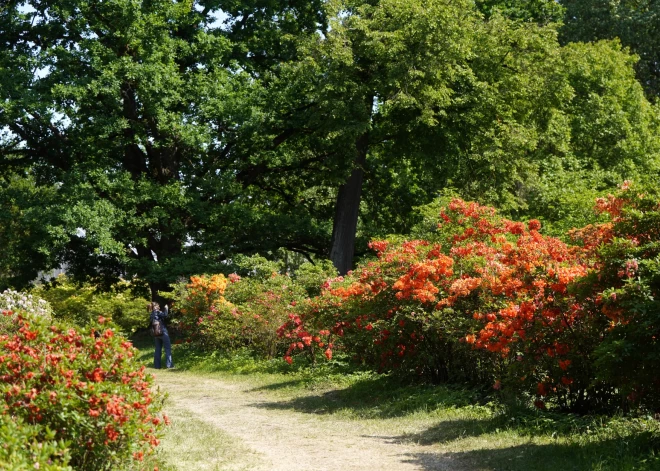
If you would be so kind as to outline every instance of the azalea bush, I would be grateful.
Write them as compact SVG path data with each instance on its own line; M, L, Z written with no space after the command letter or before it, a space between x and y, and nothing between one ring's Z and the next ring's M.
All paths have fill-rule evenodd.
M291 343L285 357L290 362L292 354L318 352L331 359L334 350L342 350L367 367L433 377L437 380L464 381L523 394L542 409L550 402L565 408L580 411L617 407L623 400L634 401L646 396L645 405L653 405L658 391L658 244L660 228L657 196L648 194L631 196L626 184L619 195L599 200L599 210L611 215L612 221L573 232L575 246L541 234L539 221L515 222L498 216L495 209L453 198L439 213L435 231L418 240L391 239L371 242L377 258L364 263L347 276L328 279L320 296L306 301L291 311L279 334Z
M635 405L642 404L660 411L660 312L660 209L660 198L656 188L636 189L627 182L619 193L598 200L597 209L610 217L610 221L574 232L573 237L594 253L599 269L577 286L585 307L606 320L606 324L600 333L602 341L598 343L594 356L596 378L599 383L614 386L621 404Z
M12 329L0 331L0 414L2 418L0 429L5 433L13 427L26 437L27 447L20 458L7 446L3 452L11 459L37 460L29 469L39 469L42 456L80 470L107 470L140 469L140 461L157 447L162 427L168 419L160 414L162 398L151 391L151 379L135 359L135 348L108 326L102 317L84 330L23 311L2 311L3 318L11 320ZM41 443L39 454L32 456L30 443Z
M238 267L243 276L236 273L228 275L204 275L191 277L190 282L177 284L169 295L174 299L175 312L173 323L187 335L188 340L202 348L228 351L246 349L258 357L271 358L285 352L290 344L278 334L278 329L288 318L290 312L307 299L320 293L322 283L331 275L336 275L336 271L329 261L322 261L315 265L304 263L293 273L279 273L277 265L257 256L242 259ZM253 270L244 266L254 262Z
M514 375L529 388L548 381L550 373L565 388L573 382L563 373L572 360L568 345L574 343L570 338L568 326L576 320L561 316L569 303L566 297L567 287L572 280L587 273L588 267L579 248L570 248L559 240L540 235L538 220L524 224L499 217L494 209L455 199L441 212L436 232L428 240L380 241L371 242L378 258L362 265L346 278L336 278L328 281L322 295L294 315L280 334L292 338L308 332L314 338L328 331L335 335L337 345L353 354L359 362L384 370L402 370L443 380L501 383ZM300 348L297 342L292 351Z
M187 337L188 341L203 344L208 344L209 348L216 346L212 341L210 344L204 333L203 321L217 312L227 303L224 296L228 281L223 274L216 275L201 275L191 277L189 282L183 281L172 285L172 292L164 293L172 302L172 307L176 314L170 322L175 329Z

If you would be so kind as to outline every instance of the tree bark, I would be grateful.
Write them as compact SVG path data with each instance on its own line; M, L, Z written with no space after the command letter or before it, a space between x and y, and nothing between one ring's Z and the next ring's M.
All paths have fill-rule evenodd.
M356 141L357 154L352 172L346 183L339 188L336 205L331 246L330 258L340 275L344 275L352 268L356 234L364 172L369 143L369 134L365 131Z
M159 291L167 291L169 287L168 283L160 281L158 282L150 282L149 286L151 294L151 300L160 304L161 310L164 309L164 305L167 303L167 299L166 299L159 294Z

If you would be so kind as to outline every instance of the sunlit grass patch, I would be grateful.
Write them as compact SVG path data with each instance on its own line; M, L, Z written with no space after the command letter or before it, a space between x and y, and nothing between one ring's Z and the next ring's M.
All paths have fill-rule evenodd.
M156 456L152 457L149 464L158 467L159 471L240 471L252 469L259 461L259 457L246 447L237 439L212 426L198 417L192 412L168 399L166 410L170 417L171 422L160 444Z

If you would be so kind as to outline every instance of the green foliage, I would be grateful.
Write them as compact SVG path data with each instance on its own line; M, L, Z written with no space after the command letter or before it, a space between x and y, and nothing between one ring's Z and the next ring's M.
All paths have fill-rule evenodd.
M315 264L309 263L304 263L297 269L293 275L293 281L305 291L310 298L320 294L322 285L327 279L336 277L338 273L330 260L318 260Z
M43 426L36 424L28 424L19 418L15 419L3 414L0 414L0 456L0 470L13 471L31 471L35 469L50 471L73 471L72 467L68 466L70 458L68 448L64 442L55 440L56 433L45 430Z
M240 254L232 259L232 268L235 268L234 272L240 276L246 276L252 279L265 280L269 278L274 274L280 273L283 268L282 262L270 260L258 254L250 256L240 255Z
M151 391L151 379L137 363L133 346L102 323L102 318L85 329L77 329L68 324L20 311L12 314L4 310L2 316L11 318L16 326L14 330L0 333L0 348L5 354L0 357L0 373L4 381L0 384L0 395L2 403L0 429L3 433L7 431L7 419L24 432L29 443L36 443L14 457L12 448L8 446L1 453L10 453L9 458L18 460L16 469L20 469L21 459L36 460L49 455L64 467L68 463L75 470L121 470L136 469L136 464L158 444L158 436L166 418L161 418L162 396ZM34 447L40 453L33 458L29 455Z
M542 25L561 22L563 18L564 11L563 4L553 0L476 0L476 7L488 17L498 13L512 19L528 22L535 22Z
M336 275L336 271L330 261L325 260L314 265L306 262L290 275L276 272L282 266L259 256L237 257L234 262L244 276L233 273L226 278L222 275L203 276L193 276L189 283L181 282L173 286L173 291L167 294L174 300L175 315L173 323L196 347L208 350L231 351L247 350L257 357L272 358L284 353L289 343L278 336L278 329L288 320L291 309L308 297L317 295L328 277Z
M144 297L134 294L133 290L140 287L128 282L122 281L111 286L109 291L100 291L97 287L87 283L79 284L69 279L65 275L61 275L57 279L46 284L42 284L31 291L36 295L48 301L54 312L54 317L71 322L79 326L85 326L94 321L100 316L104 316L119 326L125 334L129 334L146 325L146 307L149 300Z
M217 255L215 248L202 245L223 236L223 248L245 243L244 234L254 222L249 196L235 179L237 163L245 152L252 129L250 121L257 108L254 93L260 87L235 60L266 44L248 32L243 44L233 44L222 26L211 26L220 7L214 4L199 10L197 4L122 0L101 5L85 0L63 3L34 1L7 3L0 11L0 41L14 45L0 51L0 115L3 179L14 179L0 190L0 203L13 218L1 226L2 250L6 252L0 272L7 283L25 285L34 280L39 269L56 268L65 263L71 276L108 287L122 275L129 278L136 274L151 285L153 295L180 276L188 276L208 266L217 267L219 260L199 251L201 247ZM301 31L315 17L307 1L299 10L306 13L298 17L286 1L286 21L275 22L293 33L299 18ZM267 28L263 21L255 21L250 28ZM277 16L278 6L272 4L266 9ZM237 138L244 131L248 138Z
M121 277L135 276L149 284L154 298L176 279L203 272L222 273L237 253L274 252L282 248L311 256L328 256L339 189L353 171L363 172L362 199L349 204L359 215L357 253L365 253L369 238L410 230L413 207L432 201L443 188L455 188L461 196L495 205L514 218L541 217L559 230L586 217L583 201L567 193L592 195L607 190L623 178L641 179L658 170L658 112L645 100L632 72L634 59L613 42L561 46L557 40L558 2L503 0L444 2L436 0L331 1L185 2L119 0L100 6L88 0L61 2L10 2L0 12L0 42L13 45L0 51L0 167L0 285L28 286L41 270L66 265L75 281L90 281L106 290ZM228 15L224 25L213 24L218 13Z
M23 288L39 276L39 270L45 267L57 266L58 251L62 246L62 234L58 231L53 231L51 226L57 219L58 210L55 203L57 192L54 185L37 186L35 177L8 169L0 173L0 290L9 287Z
M656 98L660 95L659 64L660 39L657 33L658 15L660 11L660 7L657 2L646 0L624 0L615 2L604 0L562 0L561 4L565 7L564 26L561 30L562 41L566 42L573 41L589 42L598 40L619 38L622 44L638 56L638 61L635 66L638 79L650 98Z
M235 325L231 334L240 346L246 346L259 357L271 358L283 354L286 348L285 344L278 334L278 329L288 318L291 307L305 297L306 293L303 286L297 284L291 276L273 273L269 278L261 279L245 278L230 284L226 292L226 298L231 304L223 307L220 316L234 318ZM225 323L219 319L214 319L209 321L209 327L224 327Z

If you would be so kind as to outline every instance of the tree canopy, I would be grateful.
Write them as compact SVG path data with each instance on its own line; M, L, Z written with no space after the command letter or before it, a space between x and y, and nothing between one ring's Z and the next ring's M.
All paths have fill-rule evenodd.
M562 41L592 41L618 38L622 44L640 57L636 65L637 76L650 98L656 100L660 93L660 36L657 31L660 26L660 4L652 0L626 0L613 2L605 0L562 0L561 4L565 7L565 25L562 29Z
M447 189L496 205L515 217L537 216L564 225L568 209L582 207L579 196L609 189L624 179L658 175L658 109L647 100L633 70L635 60L616 41L559 45L556 2L442 2L434 0L324 1L223 0L183 2L156 0L7 1L0 11L0 206L0 284L18 286L34 281L38 271L64 265L74 278L95 280L108 286L119 277L137 277L150 284L153 295L180 276L226 268L234 255L286 248L311 258L328 257L345 273L372 236L411 230L415 209Z

